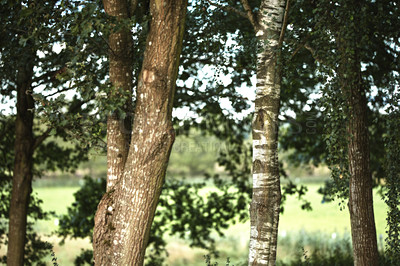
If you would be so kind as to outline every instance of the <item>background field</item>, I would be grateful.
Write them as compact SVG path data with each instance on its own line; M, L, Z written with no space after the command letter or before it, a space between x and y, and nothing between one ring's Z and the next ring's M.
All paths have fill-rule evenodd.
M333 242L348 240L350 236L350 227L348 210L340 211L337 202L327 203L321 203L321 195L316 192L322 184L308 184L309 191L305 197L311 201L313 210L309 212L301 210L300 203L295 197L289 197L285 206L285 212L280 218L278 252L278 259L285 261L302 252L301 247L306 248L311 245L328 245ZM228 256L233 264L237 265L246 260L249 234L249 222L242 224L236 224L227 229L224 238L218 238L216 245L220 253L220 259L212 259L223 266ZM167 248L169 256L167 261L168 265L206 265L204 259L205 251L200 249L191 249L184 240L173 237L168 237L168 244ZM68 207L73 201L73 193L80 187L38 187L34 189L39 197L43 199L43 206L45 210L54 211L58 214L65 214ZM60 265L73 265L73 259L79 253L81 248L90 248L89 240L67 240L65 246L60 246L56 237L47 239L55 245L55 252ZM386 206L379 195L375 193L375 213L379 245L382 249L385 232ZM36 229L43 234L47 234L56 229L56 219L50 221L42 222L36 225ZM203 193L207 193L213 187L208 187Z
M335 245L344 246L350 242L350 222L347 207L344 211L339 210L338 202L322 203L322 197L317 191L329 177L329 170L324 166L317 168L312 165L296 167L287 163L288 152L280 154L286 172L295 183L307 185L310 191L305 196L312 204L313 210L309 212L301 210L300 203L296 197L289 196L284 207L285 211L280 218L278 246L278 260L286 262L290 259L297 258L304 256L304 251L309 253L316 247L323 250L332 250ZM224 170L216 165L215 161L219 152L225 148L223 142L213 137L204 136L195 131L190 137L178 136L172 151L167 174L167 178L173 177L185 179L190 182L204 181L204 173L216 173L224 175ZM87 175L95 178L104 177L107 173L105 156L95 151L91 151L90 160L82 163L75 173L50 172L45 174L43 178L35 181L33 190L43 201L43 206L46 211L54 211L59 215L67 213L67 207L73 203L74 199L73 195L83 183L83 176ZM241 265L246 261L248 249L249 233L249 222L232 224L226 231L224 238L216 237L216 246L219 252L219 258L212 258L213 263L218 261L218 265L225 265L227 257L231 260L231 265ZM91 248L89 239L67 239L64 245L59 245L60 239L54 236L46 236L57 229L57 218L47 221L41 221L35 225L35 230L43 236L54 245L54 249L59 265L64 266L73 265L73 260L80 252L82 248ZM167 264L173 266L206 266L204 256L208 253L204 250L190 248L187 241L171 236L166 236L168 253ZM386 206L381 197L375 191L375 214L379 248L383 250L385 234L386 216ZM204 195L215 189L211 184L200 192ZM5 254L5 247L1 247L0 254ZM48 265L52 265L50 256L48 256Z

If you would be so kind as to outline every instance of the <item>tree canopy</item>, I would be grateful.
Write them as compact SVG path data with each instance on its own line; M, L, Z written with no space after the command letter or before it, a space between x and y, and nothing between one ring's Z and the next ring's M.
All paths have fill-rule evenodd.
M279 113L279 149L296 151L288 157L293 164L329 164L333 178L321 191L327 200L338 196L343 202L349 195L348 124L351 111L343 88L343 80L356 80L355 70L342 62L357 54L360 81L365 88L370 148L370 167L375 185L385 185L385 198L389 207L387 249L395 262L398 258L398 170L398 141L399 31L399 7L395 1L365 1L361 4L346 0L328 1L290 1L287 25L279 63L282 73ZM34 113L33 134L33 175L38 178L42 171L75 169L82 160L86 160L88 150L93 147L104 151L107 117L114 113L130 122L135 120L134 110L139 98L137 93L129 93L110 82L109 67L110 35L126 28L131 36L131 81L135 92L139 86L152 16L148 0L135 1L136 8L127 11L127 17L120 19L107 14L101 1L1 1L0 80L2 103L13 102L18 88L18 76L22 68L30 68L29 92L35 104L28 111ZM149 242L155 246L157 256L165 243L160 236L167 230L163 225L166 220L176 221L169 230L173 233L183 235L185 230L189 230L192 245L215 250L210 233L212 228L218 232L239 214L241 220L247 219L247 211L251 190L250 179L252 154L248 140L251 128L251 117L238 118L234 115L250 109L250 101L241 94L239 88L251 85L251 79L256 74L257 40L251 20L244 19L242 14L247 11L240 1L190 1L187 12L173 107L189 114L183 118L176 115L172 119L176 133L189 135L193 132L214 136L226 144L226 149L221 149L216 160L232 178L227 181L212 171L206 175L214 180L221 192L213 194L205 201L196 192L205 184L188 184L169 179L164 186ZM76 196L77 203L62 220L60 235L80 237L91 235L95 209L106 184L87 179L86 184ZM13 154L15 111L1 115L1 149L4 159L1 166L2 198L2 217L8 219L12 170L14 161ZM31 197L29 212L32 217L39 219L49 216L36 207L41 201ZM305 189L290 183L282 191L302 195ZM249 1L249 9L259 12L260 1ZM68 147L58 146L55 137L75 144ZM84 205L78 202L90 193L91 204ZM27 253L32 262L45 253L34 255ZM132 107L126 109L126 99L132 100ZM37 239L28 227L29 239ZM75 222L83 220L85 225L79 228ZM3 236L7 231L4 226L0 232ZM233 183L235 192L228 190ZM177 206L170 202L183 202ZM149 259L157 260L153 253ZM226 210L217 214L216 210Z

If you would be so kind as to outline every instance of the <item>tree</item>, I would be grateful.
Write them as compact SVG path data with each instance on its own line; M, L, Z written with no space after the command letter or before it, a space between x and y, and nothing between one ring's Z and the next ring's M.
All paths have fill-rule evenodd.
M348 27L348 32L340 32L336 35L338 52L340 59L338 70L341 90L349 107L346 111L347 119L347 131L348 135L347 146L347 153L350 178L349 191L349 206L351 225L354 260L355 265L378 265L379 254L378 253L376 232L373 205L373 199L372 192L373 182L370 170L370 158L368 124L367 103L365 88L361 73L361 62L359 54L358 42L354 37L360 35L358 31L361 20L358 16L360 10L363 6L355 4L352 8L347 8L348 14L343 14L346 19L354 15L354 21L347 21L343 19Z
M174 139L174 130L172 126L172 110L175 88L175 82L178 74L179 58L181 50L187 2L183 1L150 1L150 12L151 18L143 61L137 85L137 99L135 105L135 115L131 133L131 139L129 149L116 151L119 158L127 158L123 170L111 179L113 183L102 199L99 204L95 219L94 240L94 255L95 263L99 265L110 264L133 265L142 265L151 225L164 180L170 152ZM124 1L113 2L105 1L105 11L112 15L115 9L123 12L136 11L135 3L124 10L125 5ZM118 37L122 47L111 47L110 53L120 54L119 50L126 46L124 33L115 32L110 35L111 40ZM116 76L113 85L118 88L122 85ZM109 138L117 132L107 132ZM114 68L111 61L110 71ZM123 76L130 74L124 71ZM107 183L111 181L109 175Z
M2 80L2 87L7 89L16 91L16 101L17 113L15 123L15 153L13 171L13 181L9 222L9 240L7 254L7 265L24 265L24 249L26 238L27 215L33 175L32 171L33 167L33 154L35 150L43 141L47 136L49 132L45 132L40 136L35 137L33 132L34 112L34 100L32 96L32 92L35 73L34 68L39 60L37 53L40 46L40 42L47 39L54 32L46 32L50 24L40 15L33 16L33 9L34 3L28 3L12 3L2 4L2 11L8 10L8 14L2 14L2 18L7 20L1 23L8 26L9 30L2 30L3 37L1 41L8 44L2 47L2 67L12 68L3 73L7 75ZM13 60L16 54L22 55L16 64L5 66L4 64L8 59ZM53 5L48 4L45 8L47 9L46 13L58 16L57 8L53 9ZM41 77L36 80L36 82L44 81L45 77ZM46 75L50 77L56 74L55 72ZM41 25L39 29L34 26Z
M276 260L276 254L278 230L279 214L281 198L278 153L278 120L280 100L281 70L278 62L279 56L279 51L282 41L284 30L283 22L285 1L261 1L260 8L256 21L245 1L243 5L251 19L259 44L257 58L257 82L255 106L252 129L253 135L253 191L250 211L251 221L249 265L274 265Z
M0 219L3 221L0 225L0 246L7 246L8 239L7 235L9 224L9 219L11 195L14 155L13 145L15 141L14 126L15 128L15 116L8 116L0 115L0 152L2 160L0 162L0 167L1 171L0 178L0 196L1 200L0 211ZM51 245L42 240L39 235L35 232L33 227L34 221L47 219L50 217L50 213L44 212L41 208L41 200L34 195L30 195L29 204L27 214L30 219L27 224L26 235L26 241L24 249L24 264L32 264L41 262L44 257L50 253ZM7 257L3 255L0 259L0 263L7 264ZM37 165L34 165L33 172L38 173ZM44 148L47 152L52 153L49 149ZM36 154L36 158L40 156L45 154ZM41 157L46 160L46 156Z
M257 84L254 116L253 117L253 192L250 212L251 218L251 236L250 241L249 264L254 265L274 264L276 260L277 235L279 216L281 200L278 153L278 139L279 117L282 71L282 61L281 52L286 25L289 2L282 1L261 1L257 7L252 7L247 1L243 0L241 7L244 11L234 7L235 3L231 3L227 6L208 2L224 11L235 13L249 20L252 26L258 44L257 59ZM291 105L285 102L287 107ZM296 95L294 91L290 93Z
M31 196L33 178L39 176L40 172L35 166L48 164L48 171L56 167L62 170L69 169L76 167L78 162L86 158L86 148L76 144L75 149L59 147L54 141L47 140L50 135L56 135L66 140L67 136L65 131L72 128L67 120L60 122L59 112L51 112L54 124L37 123L46 115L44 109L54 97L66 98L62 93L81 85L80 80L75 80L74 86L68 76L67 62L76 55L69 50L62 48L63 43L75 39L73 35L68 35L66 31L65 12L66 2L33 1L11 2L1 3L1 72L1 93L4 99L13 99L13 92L16 92L16 117L10 115L7 119L15 120L14 153L7 151L14 155L13 168L11 172L13 181L9 210L9 219L7 265L22 265L31 261L25 253L24 248L28 240L26 236L27 220L28 213L35 215L39 209L34 211L30 208L38 208L38 204ZM60 101L56 108L65 108L70 115L86 114L82 107L87 101L76 98L70 100ZM80 66L80 70L88 70L84 67ZM81 79L86 76L82 74Z
M34 149L35 143L32 130L33 124L33 114L30 110L34 108L33 98L29 92L31 80L33 75L34 57L34 51L31 50L26 54L27 58L17 70L16 89L17 87L17 110L16 127L15 154L13 174L13 186L10 210L9 237L9 243L7 253L7 265L23 265L24 257L24 251L26 232L27 212L29 199L31 191L32 173L32 154Z
M318 63L318 70L324 80L323 97L325 128L325 141L329 152L327 158L331 168L336 193L343 198L349 197L349 208L351 219L354 257L356 265L378 265L378 255L374 220L372 194L373 180L371 174L370 151L369 145L370 139L376 143L382 141L382 126L379 108L384 108L387 96L381 90L392 85L393 76L398 69L395 63L398 59L398 51L392 49L388 44L388 40L396 41L395 17L397 12L396 6L391 0L385 3L346 1L321 1L317 3L312 1L299 1L293 9L301 11L293 16L294 36L300 37L300 42L296 43L295 54L303 47L308 50ZM384 157L382 148L375 144L372 148L378 153L373 154L374 162L373 167L377 177L382 176L382 172L375 164ZM371 92L371 86L376 86L379 94L374 97ZM369 127L368 122L374 117L375 124ZM369 133L377 134L377 138L370 138ZM383 15L387 19L382 23ZM364 71L362 65L368 65ZM369 101L371 108L367 107Z
M276 260L276 252L281 195L278 154L278 121L280 101L281 71L279 64L279 50L282 45L285 26L283 22L285 7L285 1L261 1L257 14L247 1L243 0L242 4L245 12L237 11L249 20L253 27L258 42L257 61L257 83L255 105L252 127L253 143L253 190L250 211L251 222L249 260L249 265L274 265Z
M148 22L146 17L148 8L145 3L140 2L137 7L139 11L135 12L135 8L130 8L129 12L123 8L122 16L112 17L114 10L106 8L111 16L109 23L113 32L109 35L110 55L110 69L118 70L123 69L128 71L128 77L124 79L118 74L125 73L124 71L110 73L111 80L115 86L107 93L111 103L108 110L121 109L109 116L108 122L111 132L115 129L115 139L111 134L109 137L109 159L110 169L117 169L116 173L122 169L113 168L113 162L112 158L123 162L126 158L117 153L113 155L111 147L113 147L113 138L120 144L121 149L126 149L127 146L122 146L129 143L130 133L129 129L130 125L129 120L123 117L129 112L131 83L130 85L129 68L130 53L129 44L130 40L126 33L130 23L129 18L134 12L137 16L142 16L142 26L139 30L147 31ZM77 85L72 87L80 89L81 96L74 98L74 103L79 107L96 97L99 90L104 72L98 75L92 74L97 77L86 83L86 79L89 75L81 69L82 65L93 67L88 71L95 73L97 65L98 59L103 60L101 56L105 49L98 49L99 45L88 45L85 42L93 36L97 37L101 36L98 29L105 25L98 21L102 14L97 13L94 19L87 19L93 12L93 5L89 3L82 4L71 2L71 4L66 10L71 13L76 12L72 17L74 20L66 32L66 36L80 34L79 38L68 39L66 50L75 55L70 57L65 60L67 68L62 67L63 71L54 73L61 74L59 78L64 81L72 76L76 76L74 81ZM204 92L191 90L187 86L178 88L181 97L177 98L178 104L189 105L193 106L196 100L206 102L205 106L202 104L194 108L201 114L209 113L203 120L198 124L202 127L208 127L207 130L215 134L221 138L227 138L234 144L234 148L239 153L241 148L241 142L244 136L243 132L237 133L237 129L245 128L245 124L235 121L230 117L227 118L218 102L221 97L230 99L234 108L239 110L246 106L245 101L236 94L235 89L236 84L248 81L248 69L252 72L253 67L246 56L239 51L236 55L239 59L238 61L228 61L223 66L219 66L219 70L225 71L231 67L240 71L240 74L234 76L233 81L229 86L223 86L217 83L217 89L209 88ZM197 39L203 35L218 48L212 48L211 52L207 45L197 45L195 52L198 52L199 58L193 58L189 52L184 58L187 64L191 66L197 64L197 59L203 63L216 65L222 62L218 61L220 49L225 49L225 44L221 45L220 41L206 31L199 29L200 34L195 35ZM56 124L61 123L64 127L66 120L70 122L71 117L68 113L62 112L61 107L65 101L60 97L52 101L47 100L39 95L35 95L35 100L41 103L42 106L50 107L47 109L38 107L38 111L47 111L47 120ZM240 193L246 193L248 190L246 175L249 169L248 165L244 164L239 167L234 164L241 160L239 155L229 156L232 161L227 160L227 154L221 156L220 163L228 168L233 177L241 183ZM229 33L236 32L237 28L235 24L230 23L233 17L228 17L222 12L214 12L223 18L219 22L225 21L223 31L227 30L228 34L221 38L226 41ZM253 46L247 46L245 41L241 40L241 48L247 52L251 51ZM184 79L185 74L197 71L189 67L183 70L182 78ZM199 8L193 13L200 17L205 17L206 12L198 12L204 8ZM141 55L133 63L140 71L141 61ZM222 30L215 27L216 21L211 23L218 32L215 36L221 36ZM123 46L122 52L128 52L128 56L124 57L125 53L117 53L119 45ZM85 136L79 135L79 140L84 143L88 132L84 132ZM244 198L239 196L238 205L243 208ZM128 134L124 134L120 127L123 123ZM193 20L189 22L195 25L193 28L199 27L199 22L196 26L196 20ZM81 114L77 114L73 119L82 120ZM73 126L82 127L77 123L73 122ZM114 178L113 170L108 177ZM105 101L99 101L100 103L95 107L99 107ZM192 41L191 36L187 38L188 43ZM188 49L193 50L193 46L187 45ZM135 76L133 78L138 86L139 84ZM109 188L114 184L110 179ZM50 74L43 76L50 79ZM95 49L97 57L92 54ZM245 38L247 33L242 33ZM77 12L77 10L81 10L85 12ZM208 56L204 59L204 53ZM130 14L123 14L127 11ZM204 25L200 23L200 28ZM248 37L243 39L253 39ZM135 68L135 73L139 72ZM94 132L97 130L92 130L89 132ZM107 28L104 32L107 34ZM62 91L67 88L61 88ZM246 68L242 68L245 64ZM119 166L123 165L118 163Z
M118 119L124 120L123 116L130 110L124 104L129 101L124 96L130 93L115 87L110 91L104 85L104 75L102 71L108 63L103 58L106 45L100 46L99 43L103 44L102 34L107 35L110 28L103 23L103 13L94 7L93 3L84 3L71 1L59 12L65 11L66 16L62 17L61 22L68 24L59 33L61 47L65 43L65 48L58 54L52 50L53 46L39 47L49 56L41 60L40 66L44 69L50 68L48 73L36 73L40 78L35 79L42 85L50 84L48 88L55 87L57 91L40 94L33 92L33 99L37 102L35 111L43 126L47 124L60 126L56 128L55 133L65 136L76 138L81 146L86 150L93 136L101 135L102 120L97 120L104 111L119 110L112 115ZM193 123L193 126L207 127L208 131L222 138L229 136L231 141L235 144L235 149L240 149L245 134L238 129L245 127L247 123L241 123L231 118L227 118L219 104L220 97L232 97L234 109L241 109L246 106L245 100L238 97L235 91L235 83L225 87L218 85L217 92L209 88L204 92L196 91L196 95L189 95L185 88L180 87L180 97L176 104L195 106L195 110L201 114L206 110L210 113L199 123ZM145 41L140 37L147 34L148 12L146 3L138 3L138 10L136 14L143 26L138 29L145 34L139 35L139 43L135 43L135 47L138 51L138 59L133 62L135 74L139 73L142 62L141 58ZM197 45L199 53L207 54L208 64L218 64L219 49L225 49L224 45L207 32L202 32L217 48L210 51L205 45ZM236 179L242 178L241 184L247 184L247 164L241 170L232 163L228 166ZM123 17L118 19L110 19L111 29L128 26L125 23L131 23ZM75 88L77 91L69 107L65 108L69 101L61 93ZM192 67L198 63L193 58L191 54L187 53L184 59L192 68L188 68L183 71L196 72ZM235 82L240 84L248 78L241 74L235 77ZM237 204L243 209L245 197L239 195ZM193 10L194 16L200 17L204 15L200 8ZM52 62L61 59L60 68L52 69ZM202 101L207 103L206 108L200 108L195 105L196 101ZM90 113L81 109L84 104L97 111ZM221 202L229 203L233 197L227 193ZM193 18L189 23L196 29L201 26ZM106 91L111 101L106 100L102 97L102 90ZM36 5L25 14L35 14ZM47 136L54 132L51 127L45 130ZM247 186L243 186L240 193L247 193ZM214 204L210 203L203 209L213 208ZM112 55L114 61L120 61L120 57ZM209 240L208 234L202 234L205 241ZM196 240L199 245L205 245L202 240ZM221 163L226 165L226 158L222 158ZM240 160L240 156L234 156L235 161ZM232 67L230 64L219 69ZM51 160L46 161L50 165L54 164ZM182 128L186 127L188 123L183 123ZM114 42L109 45L119 45ZM246 60L242 55L240 60ZM134 83L138 83L135 76ZM60 97L55 96L61 92ZM193 41L188 37L188 42ZM232 26L230 30L236 30ZM36 152L42 150L36 148ZM215 219L209 219L210 223ZM199 232L196 229L194 235Z
M118 92L118 90L109 92L108 98L112 101L118 101L118 97L126 100L122 103L122 107L126 114L118 114L118 112L112 113L107 119L107 185L108 191L113 187L123 172L129 149L130 135L130 126L129 121L131 109L132 101L131 97L133 89L133 80L132 76L133 58L133 43L130 30L127 25L123 25L121 30L110 33L108 44L109 46L109 69L110 81L115 88L123 88L125 95ZM129 18L130 8L127 1L103 1L104 9L107 14L114 17L122 23ZM126 115L126 119L122 119L122 115ZM137 7L131 7L133 11Z

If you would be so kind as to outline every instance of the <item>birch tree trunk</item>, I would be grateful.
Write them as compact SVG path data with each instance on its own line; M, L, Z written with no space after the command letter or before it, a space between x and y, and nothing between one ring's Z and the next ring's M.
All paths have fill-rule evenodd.
M7 266L20 266L24 265L24 253L26 238L26 229L29 200L32 189L32 176L34 143L33 128L33 116L34 100L29 92L31 84L31 80L33 75L33 61L28 60L27 64L19 67L17 75L17 80L16 84L17 90L17 113L15 125L15 155L13 173L11 201L10 205L9 228L9 240L7 254Z
M96 265L143 265L145 252L151 226L163 183L171 149L175 136L172 124L172 114L173 100L181 50L187 4L187 0L150 0L150 6L151 20L143 63L138 83L134 122L132 127L130 147L122 175L105 195L99 204L95 219L94 240L94 257Z
M257 70L257 83L252 135L253 139L253 190L250 211L251 223L249 257L249 265L275 265L276 257L278 226L281 197L277 143L278 130L278 119L280 100L280 94L281 74L278 65L278 60L280 45L280 35L282 31L285 6L285 0L263 0L258 15L252 19L258 41ZM248 15L250 10L248 5L243 1Z

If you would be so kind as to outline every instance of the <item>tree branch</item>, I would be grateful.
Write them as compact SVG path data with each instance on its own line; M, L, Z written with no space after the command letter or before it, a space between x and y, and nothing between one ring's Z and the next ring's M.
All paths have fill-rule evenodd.
M290 58L290 60L303 48L304 48L305 43L304 42L300 44L295 50L292 54Z
M283 42L285 33L287 27L288 21L288 13L290 4L290 0L286 0L286 4L284 16L283 20L282 27L278 44L278 47L282 47ZM246 0L241 0L244 1L248 1Z
M307 42L304 43L304 48L308 50L316 61L322 64L325 64L322 59L317 56L316 53L315 49L313 47L309 46L311 45Z
M213 95L209 93L196 94L199 92L189 87L183 86L185 87L176 87L181 90L185 89L184 90L192 92L201 99L206 99L206 100L213 96L217 96L225 98L242 100L246 101L250 101L250 99L244 96L238 95L232 95L228 93L221 94L217 94Z
M241 2L245 11L246 11L247 17L252 25L254 29L254 31L257 31L258 25L258 24L255 13L252 10L248 2L248 0L241 0Z
M33 151L36 150L36 149L39 145L43 143L44 140L48 137L50 133L53 128L54 127L49 127L43 134L39 136L34 139Z
M33 150L34 150L43 143L44 139L45 140L48 136L49 138L50 132L54 129L60 128L57 125L49 126L45 132L41 135L35 138L34 141ZM74 105L69 108L68 112L70 112L72 113L78 110L84 104L88 102L93 99L94 99L94 96L89 99L84 101L81 101Z
M330 67L330 68L335 70L337 69L333 63L328 62L322 58L318 57L316 53L316 50L312 47L311 46L308 42L305 42L304 47L306 49L310 52L315 61L316 61L322 65L324 65Z
M77 86L68 86L70 87L65 87L61 89L56 91L56 92L46 95L43 97L46 98L51 97L62 92L65 92L73 89Z
M50 71L39 76L33 79L32 78L32 83L37 82L43 81L44 80L48 78L54 77L57 74L64 68L65 68L65 66L63 67L62 68L58 70Z
M309 38L310 38L310 37L309 33L304 39L297 47L292 54L290 58L291 61L293 57L303 48L304 48L305 44L307 43Z
M249 19L246 13L243 12L235 8L228 6L226 6L214 3L210 0L207 0L207 2L211 5L221 9L228 12L233 12L245 18Z

